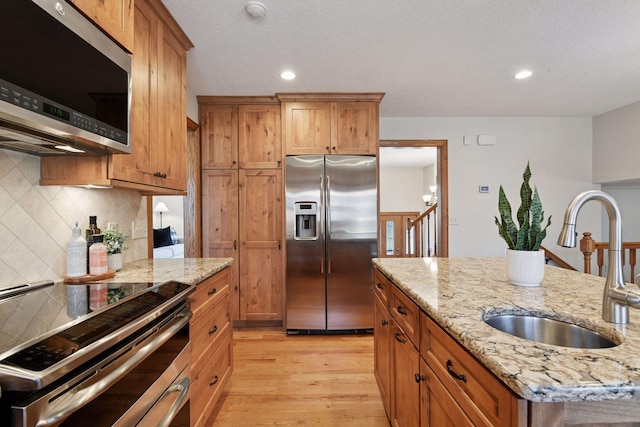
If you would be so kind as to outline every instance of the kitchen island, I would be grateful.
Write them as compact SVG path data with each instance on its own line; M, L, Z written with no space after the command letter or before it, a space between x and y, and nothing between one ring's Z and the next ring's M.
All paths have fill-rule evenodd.
M374 258L374 266L420 309L422 315L442 330L506 386L516 399L520 420L512 424L523 425L523 411L528 411L528 425L586 425L590 422L605 424L640 421L640 401L635 400L640 390L640 311L631 310L629 325L614 325L601 319L604 278L546 265L545 278L540 287L518 287L508 283L503 258ZM578 349L538 343L506 334L486 324L483 319L504 313L517 314L535 314L577 324L596 331L619 344L611 348L595 349ZM426 331L421 320L419 332L421 351Z

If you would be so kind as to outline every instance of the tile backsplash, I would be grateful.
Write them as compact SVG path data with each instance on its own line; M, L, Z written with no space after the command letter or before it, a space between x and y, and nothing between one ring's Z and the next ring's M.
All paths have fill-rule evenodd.
M61 280L66 268L66 243L71 236L74 221L78 219L81 229L87 229L89 215L96 215L99 228L106 229L108 223L116 223L126 234L131 235L131 221L140 221L146 225L146 199L138 191L114 189L86 189L81 187L59 186L40 186L38 182L40 177L40 157L0 149L0 287L43 279ZM133 240L130 236L124 243L130 248L123 252L124 263L147 257L147 238Z

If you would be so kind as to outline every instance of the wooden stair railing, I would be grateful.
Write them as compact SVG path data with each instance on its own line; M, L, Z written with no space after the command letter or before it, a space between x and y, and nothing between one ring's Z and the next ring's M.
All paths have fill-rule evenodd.
M583 237L580 241L580 250L583 254L584 262L584 272L591 274L592 253L596 252L596 263L598 267L598 275L603 277L603 267L605 263L605 252L609 247L609 242L597 242L592 239L590 232L584 232ZM640 242L622 242L622 266L629 265L630 273L630 278L629 282L634 282L635 276L635 269L637 262L637 250L640 249Z
M560 267L572 270L577 271L577 269L570 265L557 255L545 247L540 245L540 249L543 249L545 252L545 257L548 263L549 259L550 260L552 261Z
M414 219L408 218L407 221L407 239L410 239L411 234L410 231L416 224L423 224L424 229L426 230L427 250L426 256L428 257L432 256L430 242L431 238L431 234L433 231L433 255L437 257L437 203L435 203L424 212ZM424 249L422 233L413 233L414 246L417 252L416 256L420 257L424 257ZM423 222L426 218L426 228L423 223ZM433 227L431 227L431 220L433 220Z

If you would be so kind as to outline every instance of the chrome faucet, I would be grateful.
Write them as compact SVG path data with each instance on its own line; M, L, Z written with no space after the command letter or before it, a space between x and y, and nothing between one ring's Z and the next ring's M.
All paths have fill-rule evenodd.
M622 222L621 215L616 202L611 196L601 191L592 190L578 194L569 204L566 211L563 225L558 240L558 244L565 247L576 247L576 232L575 228L578 212L585 203L591 200L597 200L603 204L608 214L609 224L608 269L603 293L602 312L602 318L606 321L619 324L627 324L629 320L629 306L640 309L640 293L629 289L625 286L622 268Z

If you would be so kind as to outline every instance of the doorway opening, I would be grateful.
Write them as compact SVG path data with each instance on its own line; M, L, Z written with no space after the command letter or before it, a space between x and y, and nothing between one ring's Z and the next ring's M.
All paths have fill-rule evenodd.
M407 176L402 187L395 185L393 189L385 189L385 185L380 185L381 214L390 215L397 213L402 220L398 223L401 228L405 225L407 218L415 219L431 207L437 203L434 224L415 228L414 233L427 233L427 227L433 227L433 235L420 240L425 246L422 252L427 256L448 257L448 159L447 140L380 140L380 159L381 177L384 177L385 159L398 154L402 157L412 159L413 163L399 161L392 164L393 168L398 168L394 176L397 180L400 170L411 174L410 168L418 168L413 176ZM402 207L393 208L393 197L387 197L392 190L394 195L402 194L399 189L406 190L411 206L403 204ZM400 249L400 256L412 251L411 244L412 238L402 244L406 250ZM381 241L379 253L384 255L386 246L381 237L390 234L380 230ZM422 164L415 164L416 158L423 158ZM409 233L395 235L404 239ZM393 175L394 170L389 169Z

